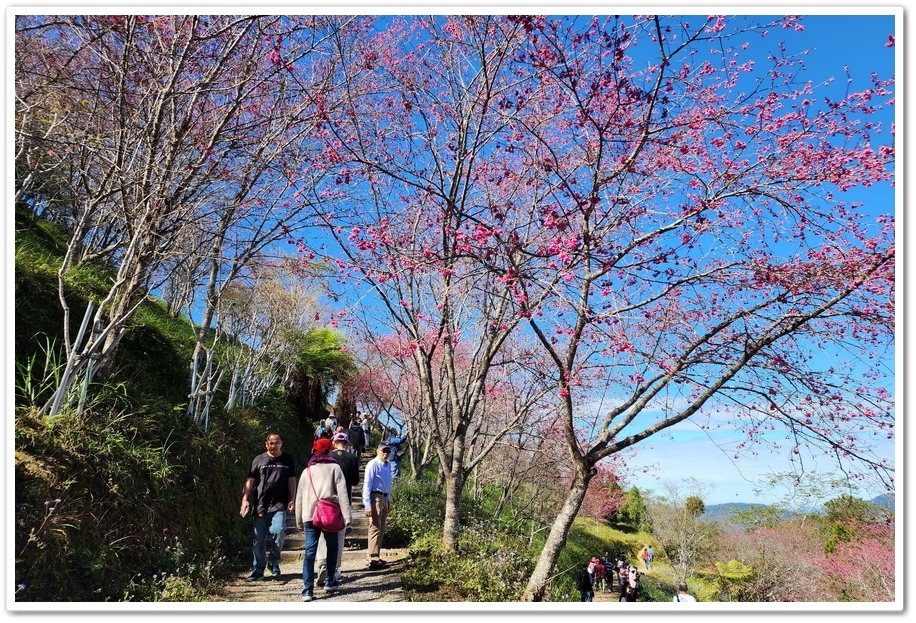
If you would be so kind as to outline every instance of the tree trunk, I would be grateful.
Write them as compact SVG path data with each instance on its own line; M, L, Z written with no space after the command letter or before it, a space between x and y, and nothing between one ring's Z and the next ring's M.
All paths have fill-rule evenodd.
M445 503L445 517L443 523L443 545L450 551L458 551L458 537L460 529L459 502L461 491L463 487L463 471L459 466L458 470L445 471L446 498Z
M553 524L535 567L529 579L521 600L527 602L536 602L543 601L551 580L551 574L564 547L569 533L586 493L592 475L591 470L581 465L577 465L577 469L562 507Z

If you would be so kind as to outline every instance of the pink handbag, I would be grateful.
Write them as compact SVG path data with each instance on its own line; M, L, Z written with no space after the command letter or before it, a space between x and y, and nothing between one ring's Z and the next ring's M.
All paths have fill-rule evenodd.
M343 516L341 508L339 504L332 500L319 498L316 504L312 519L312 523L315 528L323 531L336 533L342 531L346 526L346 522ZM309 470L306 470L314 494L317 498L317 493L314 487Z

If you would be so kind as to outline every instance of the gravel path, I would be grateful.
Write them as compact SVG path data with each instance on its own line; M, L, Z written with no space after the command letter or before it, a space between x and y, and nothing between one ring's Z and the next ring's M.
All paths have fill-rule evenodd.
M315 600L310 603L302 603L303 609L317 603L400 602L405 601L399 573L407 566L408 550L383 549L382 557L391 564L383 570L370 570L367 566L365 547L345 549L342 560L341 571L344 577L340 591L333 595L326 594L320 588L315 591ZM245 582L248 572L241 573L216 594L209 601L236 602L301 602L303 556L301 549L287 549L281 561L281 575L276 577L266 576L263 580L256 582Z

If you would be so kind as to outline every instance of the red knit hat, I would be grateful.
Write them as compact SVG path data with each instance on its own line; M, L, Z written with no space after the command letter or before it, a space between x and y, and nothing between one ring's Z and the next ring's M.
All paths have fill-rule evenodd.
M312 448L313 454L323 454L329 452L332 448L332 442L328 439L323 437L316 440Z

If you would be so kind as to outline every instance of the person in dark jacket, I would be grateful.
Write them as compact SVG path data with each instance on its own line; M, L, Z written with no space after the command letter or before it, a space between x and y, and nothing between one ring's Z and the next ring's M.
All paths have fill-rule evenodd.
M348 433L349 441L349 449L358 457L363 453L368 442L365 437L360 418L356 417L351 422Z
M577 578L577 587L580 592L581 602L592 602L594 595L593 587L594 579L594 564L590 559L580 571Z

